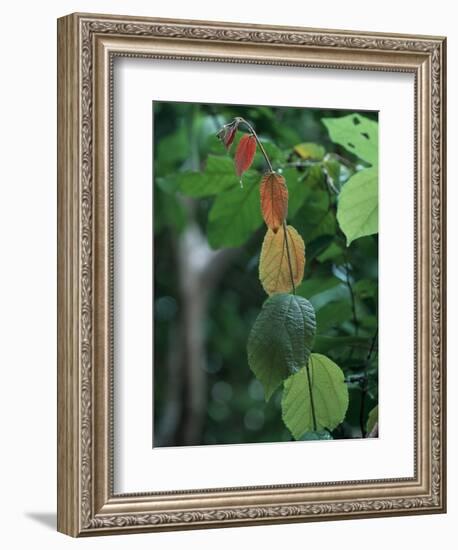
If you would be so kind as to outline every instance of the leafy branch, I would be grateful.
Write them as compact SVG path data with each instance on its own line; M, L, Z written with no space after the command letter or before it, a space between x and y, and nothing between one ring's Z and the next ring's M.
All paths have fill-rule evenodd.
M324 356L313 355L311 351L316 331L315 311L309 301L296 295L296 285L302 282L305 264L305 244L299 233L286 222L288 207L288 190L284 176L273 170L272 163L253 126L241 117L236 117L232 122L224 126L217 134L229 150L241 125L250 132L241 136L234 157L236 172L240 178L251 166L258 145L269 169L261 179L260 190L261 212L267 228L260 256L259 273L262 285L269 296L251 331L248 343L248 360L250 367L264 386L267 401L283 381L285 389L285 394L282 402L283 420L296 439L308 431L317 432L319 428L333 429L343 420L348 406L348 392L341 369ZM315 401L315 394L320 397L319 406Z

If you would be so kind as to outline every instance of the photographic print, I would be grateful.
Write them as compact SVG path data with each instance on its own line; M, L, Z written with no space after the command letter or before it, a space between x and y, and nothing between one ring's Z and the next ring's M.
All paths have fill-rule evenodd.
M378 113L306 108L153 102L154 151L154 447L342 439L378 437L378 383Z

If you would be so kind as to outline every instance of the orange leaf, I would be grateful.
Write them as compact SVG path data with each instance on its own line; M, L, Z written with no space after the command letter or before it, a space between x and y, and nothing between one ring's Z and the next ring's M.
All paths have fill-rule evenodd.
M260 189L262 214L265 221L266 225L276 233L286 218L288 207L288 192L284 177L278 174L272 172L265 175L261 181Z
M305 248L304 241L296 230L291 226L287 226L285 233L285 228L282 224L276 233L269 228L263 242L260 259L259 268L259 275L261 283L266 293L270 295L283 292L290 292L293 288L292 280L296 288L302 282L305 264Z
M244 172L248 170L252 163L255 155L256 149L256 138L252 135L244 134L240 140L235 154L235 163L236 173L239 178Z

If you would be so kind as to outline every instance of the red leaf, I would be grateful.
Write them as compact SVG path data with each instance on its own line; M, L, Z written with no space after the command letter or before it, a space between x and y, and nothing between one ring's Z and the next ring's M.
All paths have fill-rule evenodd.
M275 234L286 218L288 207L288 190L285 182L285 178L277 173L272 172L265 175L261 181L260 189L261 201L261 211L266 224Z
M239 178L244 172L248 170L252 163L255 155L256 149L256 138L252 135L244 134L240 140L235 154L235 163L236 173Z
M231 145L234 140L236 134L237 128L238 127L234 126L230 128L229 128L224 140L224 144L227 150L228 148L228 151Z
M238 126L238 122L232 122L232 123L224 126L217 134L223 143L228 151L231 145L234 140Z

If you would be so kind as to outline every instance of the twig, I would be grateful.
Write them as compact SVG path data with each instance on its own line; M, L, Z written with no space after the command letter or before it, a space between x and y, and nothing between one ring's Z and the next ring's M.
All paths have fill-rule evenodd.
M352 163L337 153L332 153L332 155L336 158L343 164L354 171L354 168Z
M244 124L255 138L257 143L258 144L266 162L269 168L270 172L274 173L273 167L265 149L252 125L242 117L236 117L236 121L240 124ZM294 281L294 277L293 273L291 256L289 247L288 238L288 234L286 220L283 221L283 226L285 238L285 245L287 254L287 258L291 282L293 294L296 294L296 289Z
M236 117L236 121L240 124L244 124L255 138L257 143L258 144L266 162L271 172L274 172L273 167L264 147L259 138L252 125L242 117Z

